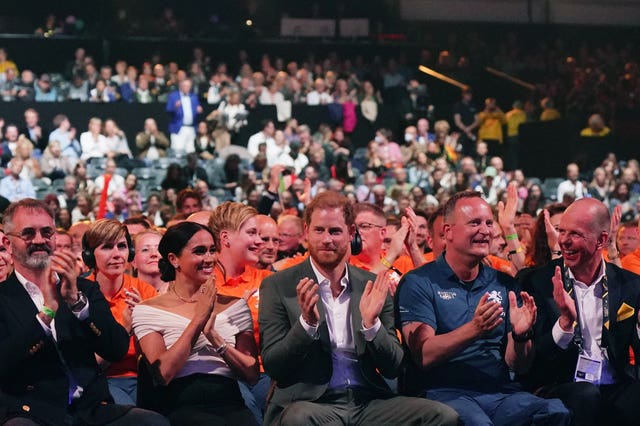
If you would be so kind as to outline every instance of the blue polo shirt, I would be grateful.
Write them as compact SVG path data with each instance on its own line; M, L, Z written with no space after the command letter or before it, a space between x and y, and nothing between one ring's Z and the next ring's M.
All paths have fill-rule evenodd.
M401 325L410 322L420 322L428 325L435 330L436 335L446 334L471 321L480 299L486 293L490 293L490 299L501 303L505 314L504 321L492 331L481 336L449 360L425 371L419 368L415 372L416 376L412 378L422 390L437 388L462 388L483 391L498 391L510 382L508 367L504 361L504 356L509 328L509 312L508 291L515 289L515 281L508 275L481 264L478 276L471 282L463 282L455 274L442 255L436 260L404 275L400 283L397 295L397 318Z

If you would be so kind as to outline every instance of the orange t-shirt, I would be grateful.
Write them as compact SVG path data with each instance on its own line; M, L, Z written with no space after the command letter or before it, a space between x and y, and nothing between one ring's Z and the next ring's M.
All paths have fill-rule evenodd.
M152 286L144 281L126 274L123 274L123 284L117 293L111 298L105 296L110 308L112 314L114 318L119 324L124 325L123 316L123 311L129 307L126 301L125 291L134 288L140 293L142 300L146 300L158 295L157 290ZM106 372L107 377L137 377L137 355L133 335L130 339L128 351L125 357L120 361L111 363ZM91 274L87 279L95 282L95 275Z
M640 249L636 249L636 250L632 252L621 258L621 264L622 268L630 271L637 274L640 274Z
M485 258L491 267L497 270L505 273L511 275L513 274L512 269L512 264L509 260L500 258L494 255L489 255Z
M394 267L400 271L403 275L415 268L414 267L412 259L407 255L400 255L393 264ZM350 256L349 260L349 264L368 271L370 270L370 267L355 256ZM381 253L380 260L386 255L383 253Z
M309 255L308 252L304 254L302 254L296 255L296 256L280 260L282 262L279 266L278 272L301 263L307 259Z
M435 256L433 252L427 252L429 253L424 253L423 256L425 260L425 263L429 263L434 261L435 260Z
M262 280L273 273L271 270L262 270L249 266L246 267L244 272L238 277L224 279L223 272L217 264L214 271L217 285L218 294L241 298L247 290L259 290ZM259 291L257 291L247 300L252 316L256 343L259 349L258 308L259 304Z

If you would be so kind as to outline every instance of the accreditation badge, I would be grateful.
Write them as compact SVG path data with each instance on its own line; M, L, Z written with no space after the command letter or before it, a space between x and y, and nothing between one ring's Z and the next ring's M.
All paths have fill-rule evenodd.
M595 359L589 357L583 354L579 355L575 372L574 379L575 382L589 382L593 384L598 385L601 379L602 361Z

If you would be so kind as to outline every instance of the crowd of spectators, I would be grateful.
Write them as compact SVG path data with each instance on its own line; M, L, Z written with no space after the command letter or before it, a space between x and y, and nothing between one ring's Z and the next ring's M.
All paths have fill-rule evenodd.
M602 201L612 213L612 241L604 258L625 265L637 249L636 221L640 213L640 165L636 159L620 159L612 152L594 170L581 170L576 162L566 165L566 177L542 180L526 174L518 167L518 128L523 122L555 120L565 114L590 113L581 136L603 138L615 131L604 124L619 108L637 108L637 64L627 60L625 49L608 57L616 59L597 71L584 72L592 65L590 57L574 56L559 64L558 79L545 79L541 99L525 99L503 113L498 100L489 97L479 109L472 90L465 90L449 112L431 103L427 87L402 57L371 60L358 56L352 62L330 54L325 60L289 61L264 55L255 70L242 52L237 73L223 63L214 64L201 49L195 49L193 61L183 70L177 63L152 60L137 68L123 61L99 66L81 47L65 72L36 75L10 61L0 48L0 91L5 101L55 101L164 103L172 125L160 130L153 116L146 119L136 135L126 135L111 117L93 117L85 124L61 113L50 123L42 123L36 107L24 109L24 123L0 123L2 165L6 175L0 182L0 200L6 204L28 198L42 198L55 213L55 226L68 233L85 266L97 268L93 277L109 297L124 274L125 262L118 262L118 275L98 276L99 268L109 269L106 255L88 262L84 257L106 244L132 262L132 227L169 229L159 249L164 261L154 276L161 274L174 284L163 287L164 297L189 309L196 300L180 296L194 286L186 272L196 264L190 257L203 258L199 273L214 270L220 287L236 285L234 294L223 294L244 299L241 333L248 345L230 366L241 372L240 393L250 409L263 406L269 377L259 371L256 347L249 330L258 331L255 286L266 276L302 260L306 244L300 220L309 204L336 191L353 203L362 246L349 262L372 272L388 269L399 276L439 256L443 248L442 208L455 193L477 190L485 201L474 200L494 227L490 207L496 210L496 233L490 235L491 254L481 261L512 275L528 266L537 266L559 257L557 225L568 204L585 197ZM276 105L279 121L265 120L260 130L242 142L239 132L255 105ZM325 105L333 121L313 128L292 116L292 104ZM443 50L433 64L426 50L418 61L457 75L473 60ZM404 110L400 133L376 125L378 106L385 101ZM208 326L210 309L195 334L204 331L219 356L238 351ZM349 139L358 118L356 107L372 127L368 146L357 148ZM517 74L520 58L507 48L508 55L494 57L495 63ZM147 338L141 348L151 364L166 350ZM107 242L99 233L101 226L118 228L116 239ZM195 237L199 250L183 255L183 247ZM90 230L81 244L74 235L79 226ZM164 381L171 381L176 371L159 370ZM201 104L219 105L205 116ZM203 219L205 226L175 224ZM243 416L249 416L237 393L232 403L242 405ZM199 287L209 284L208 277L197 276ZM133 330L142 339L153 330ZM595 72L601 85L590 87ZM126 404L135 403L134 392L130 392ZM624 61L624 75L615 73ZM570 86L563 86L563 77L570 77ZM130 378L120 384L140 383ZM181 365L191 366L182 355Z
M110 117L92 117L86 125L60 113L51 123L41 123L36 108L26 109L23 124L0 122L2 134L2 163L7 175L2 195L12 201L26 194L46 195L46 189L62 197L65 182L75 177L80 198L90 202L83 214L70 215L76 218L98 213L101 204L113 213L114 197L125 199L124 216L143 210L155 190L166 207L165 220L175 213L175 194L186 187L198 188L210 208L227 198L257 204L269 181L269 171L275 165L284 165L288 174L279 181L280 197L274 208L301 214L305 204L300 201L306 178L311 184L311 196L324 189L340 190L357 201L374 201L390 213L397 213L407 206L432 211L454 192L469 188L481 190L492 206L500 200L509 181L515 180L520 187L518 195L524 208L540 209L534 198L562 201L563 196L534 177L526 177L518 167L518 126L525 121L552 120L576 111L591 112L582 136L608 136L612 131L604 122L619 108L637 108L638 65L628 57L633 48L578 50L574 56L560 44L522 51L514 34L509 34L489 63L516 74L534 71L546 76L536 95L546 97L515 102L510 110L504 113L495 98L488 98L480 109L471 89L463 92L460 100L449 112L431 103L428 88L411 63L423 63L462 79L465 68L470 73L490 54L486 45L476 38L472 58L455 52L465 52L456 38L436 58L425 48L412 60L401 52L397 57L369 59L360 55L346 59L333 52L323 59L310 54L302 62L263 55L255 68L245 50L238 53L237 69L223 62L215 63L202 48L194 48L192 61L182 70L177 62L162 63L156 56L138 66L119 60L112 66L99 64L80 47L65 69L37 75L11 61L5 49L0 48L0 91L4 101L43 101L70 100L91 102L167 103L167 112L182 111L183 95L188 93L194 110L189 123L171 121L175 128L159 129L153 116L146 119L138 134L127 136ZM584 170L575 179L584 181L584 192L574 191L576 196L589 193L614 207L621 203L626 217L637 214L638 173L636 160L619 162L613 154L596 170ZM247 141L239 140L239 132L255 105L276 105L279 122L269 121ZM292 104L325 105L333 122L312 129L292 116ZM376 127L378 106L385 101L404 111L404 133ZM367 148L355 148L349 138L359 118L370 122L371 134ZM105 201L101 202L105 175L113 175ZM174 138L186 128L188 141L175 146ZM133 170L129 189L117 182ZM201 113L200 104L218 105L206 116ZM599 100L579 95L584 89ZM590 78L598 78L599 85L590 84Z

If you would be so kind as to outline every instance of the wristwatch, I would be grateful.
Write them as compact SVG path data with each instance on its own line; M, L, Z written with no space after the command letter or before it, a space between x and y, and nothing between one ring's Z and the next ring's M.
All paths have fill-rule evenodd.
M524 343L530 340L534 337L534 334L533 329L529 329L527 332L522 335L519 335L515 334L513 330L511 331L511 335L514 342L520 343Z
M87 305L88 301L85 295L80 291L77 292L78 297L77 301L72 304L68 305L71 311L76 313L80 311Z

